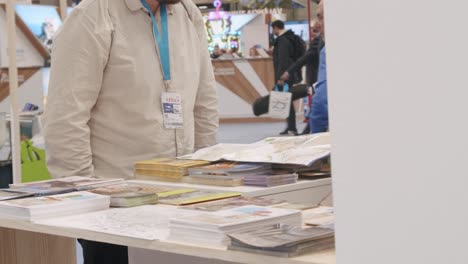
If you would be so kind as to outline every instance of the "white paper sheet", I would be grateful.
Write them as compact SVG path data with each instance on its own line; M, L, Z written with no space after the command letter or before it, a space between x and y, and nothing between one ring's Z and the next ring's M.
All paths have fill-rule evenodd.
M212 147L206 148L198 151L193 154L180 157L184 159L195 159L211 161L224 160L243 162L252 162L273 163L284 164L303 165L307 166L320 159L329 155L331 151L330 136L329 132L317 134L295 137L271 137L252 144L219 144Z
M149 240L163 240L167 238L169 234L169 230L168 226L170 217L184 217L199 213L195 211L179 209L173 206L155 205L142 206L129 208L118 208L73 216L42 220L35 223L51 226L67 227L92 231L134 238Z

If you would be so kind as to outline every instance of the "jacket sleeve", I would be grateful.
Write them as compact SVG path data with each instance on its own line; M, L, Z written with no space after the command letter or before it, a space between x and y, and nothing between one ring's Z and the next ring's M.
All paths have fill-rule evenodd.
M198 32L200 43L200 77L197 95L194 107L195 142L195 148L196 150L216 144L216 140L219 122L218 101L218 97L211 59L208 50L208 44L201 14L199 10L191 1L188 4L186 0L186 5L192 8L191 14L192 20Z
M316 92L313 96L309 122L312 133L317 133L326 132L329 127L328 107L327 86L327 79L326 56L326 52L324 47L320 54L320 64L318 80Z
M313 59L313 51L308 51L300 58L287 69L287 71L290 75L293 73L298 71L310 61Z
M96 103L103 79L103 73L106 66L111 40L110 20L103 11L97 8L89 15L84 10L77 8L68 18L56 36L52 52L52 64L47 105L45 115L44 130L48 169L53 177L62 177L74 175L81 176L94 176L94 172L90 142L90 129L88 125L92 109ZM103 13L98 15L94 13Z

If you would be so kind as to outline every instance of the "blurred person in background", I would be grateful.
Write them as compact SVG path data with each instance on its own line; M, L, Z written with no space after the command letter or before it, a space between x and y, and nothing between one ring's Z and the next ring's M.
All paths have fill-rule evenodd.
M287 81L294 72L298 72L303 66L306 66L306 83L309 88L310 92L308 103L309 110L306 114L306 118L307 126L301 134L310 134L310 127L308 118L312 101L313 90L313 85L317 82L317 78L319 65L319 59L320 51L324 46L325 44L320 33L321 31L321 24L314 20L311 24L311 40L309 48L304 56L303 56L288 68L282 75L280 80Z
M212 60L213 59L216 59L223 55L223 53L219 46L220 45L215 45L213 52L211 55Z
M295 34L290 30L286 30L285 27L284 22L280 20L277 20L272 23L273 34L277 37L274 43L273 52L273 56L275 75L275 81L279 86L279 90L283 90L284 83L288 83L290 90L294 84L301 81L303 79L297 73L292 75L285 81L281 80L281 75L288 70L289 67L295 63L294 59L295 51L294 42ZM296 124L296 115L294 106L291 102L290 113L287 119L287 128L279 135L298 135Z

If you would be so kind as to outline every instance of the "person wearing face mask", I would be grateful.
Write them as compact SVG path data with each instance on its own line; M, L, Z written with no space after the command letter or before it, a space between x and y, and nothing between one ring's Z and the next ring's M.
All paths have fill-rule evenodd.
M218 100L213 72L201 13L191 0L84 0L74 9L58 32L53 45L50 83L44 123L44 131L48 169L53 177L78 176L87 176L109 178L133 178L133 164L138 161L161 157L175 157L191 153L195 150L215 144L218 125ZM128 263L127 247L81 240L85 264Z

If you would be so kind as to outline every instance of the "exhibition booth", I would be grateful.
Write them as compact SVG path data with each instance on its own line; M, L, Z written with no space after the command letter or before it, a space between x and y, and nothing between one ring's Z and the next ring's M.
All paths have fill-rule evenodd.
M76 263L80 258L76 239L80 238L129 246L129 262L133 264L153 263L155 258L168 263L222 263L235 262L248 264L267 261L271 263L334 263L335 257L332 223L333 215L330 166L328 158L330 154L330 139L328 133L323 135L281 139L270 138L253 144L227 146L226 152L214 161L207 157L191 158L195 160L203 160L205 166L217 166L227 160L230 166L248 167L256 163L263 164L261 170L252 170L253 175L246 172L241 176L228 174L220 177L209 174L208 178L189 175L186 168L180 178L162 179L167 171L159 171L159 175L144 175L150 179L119 182L157 190L152 193L158 201L127 208L109 208L111 195L101 198L104 206L95 212L110 215L96 216L98 220L88 226L67 226L62 224L37 222L32 218L10 219L5 213L9 209L1 206L9 201L8 192L18 194L19 190L0 189L0 263L23 264L35 262L53 264ZM18 105L22 111L17 119L14 112L10 115L0 115L0 121L4 124L6 119L11 127L18 121L21 140L14 137L0 140L0 166L13 163L13 177L8 180L10 189L21 188L34 189L37 181L50 179L45 162L44 140L40 135L41 126L40 115L46 107L50 69L51 50L55 33L63 23L59 10L74 11L45 5L17 4L15 8L16 61L18 87L12 98L9 71L8 39L1 37L0 42L0 112L10 113L11 105ZM219 97L220 121L243 122L247 121L262 122L266 120L253 116L252 105L257 98L268 95L275 84L272 58L267 54L270 47L270 27L272 12L276 16L282 16L281 10L252 12L207 14L204 19L209 44L207 48L212 54L217 49L226 50L225 54L212 60ZM219 247L200 244L196 241L174 241L168 238L170 232L169 219L186 215L183 206L217 201L224 203L221 207L235 207L237 202L246 207L237 213L255 223L263 217L276 212L280 214L268 216L280 231L289 232L281 226L283 216L292 216L293 222L301 230L303 222L302 211L312 223L306 226L315 230L322 225L327 227L326 238L316 234L307 239L321 244L320 251L307 245L306 251L291 247L278 256L276 251L261 254L257 252L229 249L227 243L228 239L224 233L215 234L223 244ZM42 201L51 195L87 195L88 188L79 189L75 187L55 193L24 193L11 201L22 203L37 199ZM308 41L308 21L288 22L287 27L291 29ZM0 10L0 31L7 31L7 12L2 4ZM255 154L243 159L232 159L225 156L244 156L244 151L229 153L240 147L245 148L246 152ZM164 203L164 197L177 201L186 196L191 199L186 203ZM65 211L73 212L69 217L80 217L84 211L71 211L71 204ZM226 146L219 144L214 146L215 150L202 150L212 154ZM265 150L263 160L257 160L259 147ZM114 220L97 227L100 219ZM97 179L79 178L77 182L89 182ZM260 181L247 176L262 176ZM172 170L178 171L179 167L170 164ZM63 198L55 196L51 200L59 201ZM53 213L52 220L61 215ZM1 132L8 127L1 125ZM246 231L241 224L239 231ZM294 241L299 245L305 241ZM193 195L204 194L202 198ZM21 185L29 182L34 185ZM47 188L52 186L46 181Z

